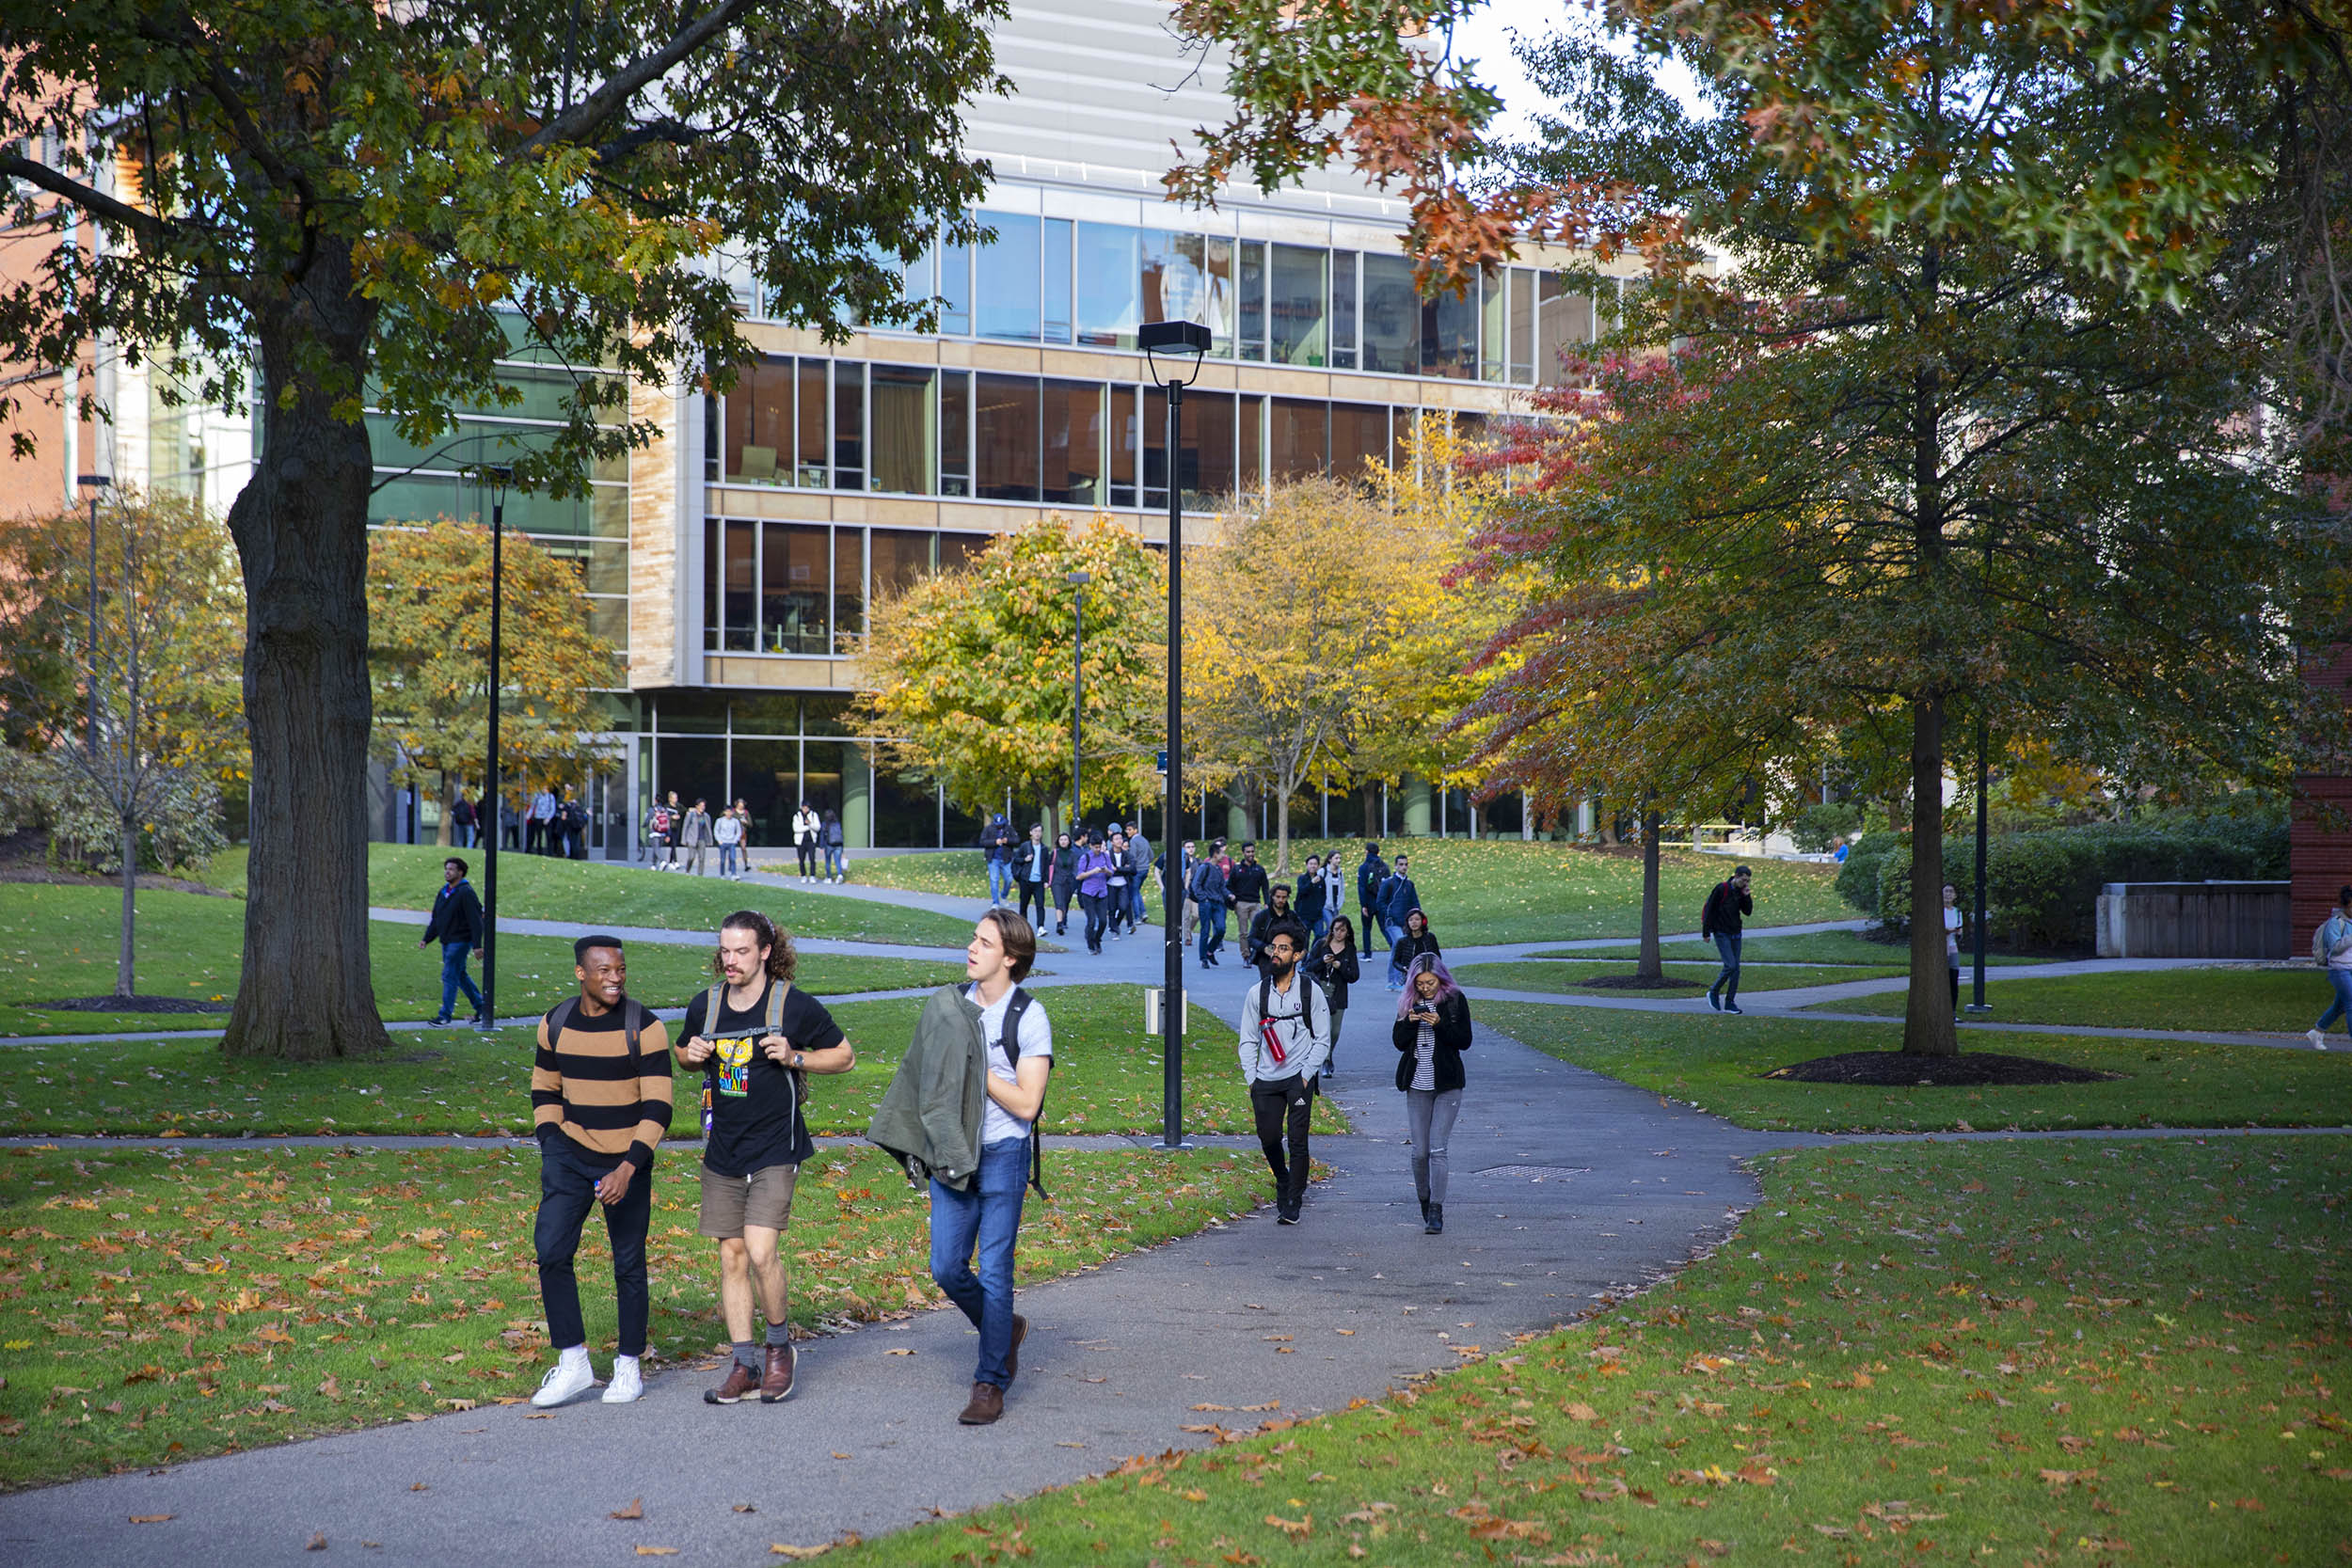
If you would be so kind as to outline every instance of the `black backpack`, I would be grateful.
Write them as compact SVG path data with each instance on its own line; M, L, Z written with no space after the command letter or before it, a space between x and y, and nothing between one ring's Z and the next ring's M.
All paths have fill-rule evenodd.
M1023 1017L1035 999L1017 984L1011 992L995 1047L1004 1054L1009 1070L1017 1077L1019 1061L1018 1030ZM1031 1125L1030 1138L1032 1156L1029 1183L1041 1200L1051 1202L1050 1195L1042 1183L1041 1128L1044 1103L1041 1096L1038 1113ZM968 988L963 994L977 1004L977 998Z

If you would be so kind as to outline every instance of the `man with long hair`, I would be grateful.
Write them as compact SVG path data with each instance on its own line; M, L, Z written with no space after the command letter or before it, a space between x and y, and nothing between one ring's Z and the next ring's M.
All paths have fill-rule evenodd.
M723 921L712 967L719 983L699 993L686 1008L679 1058L702 1071L705 1141L698 1231L719 1243L721 1301L734 1352L723 1379L704 1394L707 1403L735 1404L755 1389L762 1403L779 1402L792 1392L798 1364L788 1338L787 1276L778 1245L789 1218L799 1166L815 1153L804 1117L805 1075L844 1073L854 1068L854 1051L823 1006L792 985L797 959L790 937L755 911L738 911ZM764 1346L752 1339L755 1286L765 1320Z

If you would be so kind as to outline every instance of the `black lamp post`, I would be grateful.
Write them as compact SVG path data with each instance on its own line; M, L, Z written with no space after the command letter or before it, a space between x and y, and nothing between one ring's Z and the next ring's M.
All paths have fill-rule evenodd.
M1073 845L1079 844L1076 831L1083 818L1082 797L1083 637L1083 606L1085 586L1090 581L1090 572L1075 570L1066 574L1066 579L1074 589L1073 626L1073 793L1072 829Z
M99 535L98 514L101 496L112 484L109 475L85 474L76 476L76 485L87 491L89 502L88 550L88 646L89 676L87 747L93 765L99 752L101 722L98 653L100 642L99 601Z
M483 1029L495 1029L495 939L498 890L498 860L504 800L501 780L500 726L501 697L502 506L504 494L514 475L510 467L492 467L482 470L482 480L490 488L492 517L492 554L485 773L492 828L485 859L482 1004Z
M1212 340L1205 325L1183 321L1144 324L1137 337L1154 384L1166 391L1168 404L1165 454L1168 499L1167 717L1164 827L1165 971L1161 1023L1164 1051L1164 1151L1190 1148L1183 1134L1183 1045L1186 1010L1184 997L1181 859L1172 835L1181 817L1182 626L1182 490L1178 482L1182 392L1197 376Z

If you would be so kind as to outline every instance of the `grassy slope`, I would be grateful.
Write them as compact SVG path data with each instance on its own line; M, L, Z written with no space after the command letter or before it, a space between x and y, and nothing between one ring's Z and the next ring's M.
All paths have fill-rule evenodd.
M757 908L795 935L961 947L971 937L968 923L930 912L771 887L735 883L602 862L571 862L508 852L500 856L500 913L516 918L574 922L592 911L595 920L611 925L714 930L725 914L745 907ZM369 845L370 900L377 906L425 910L441 884L441 863L450 852L432 846ZM220 856L206 872L206 880L242 895L245 863L240 853ZM477 891L483 883L480 851L458 851L469 863Z
M2352 1124L2352 1057L2249 1046L2183 1044L2032 1035L1969 1037L1970 1047L2129 1074L2122 1081L2018 1088L1885 1088L1769 1080L1760 1075L1782 1066L1843 1052L1895 1049L1898 1036L1887 1025L1658 1014L1490 1002L1477 1005L1478 1021L1567 1061L1695 1104L1744 1126L1774 1131L1915 1131L2110 1126L2338 1126Z
M182 1459L530 1393L547 1359L530 1237L538 1185L535 1151L368 1152L255 1149L230 1151L0 1152L0 1319L8 1374L0 1403L0 1486L16 1486ZM802 1175L788 1252L794 1322L868 1320L937 1304L927 1265L926 1205L885 1155L826 1152ZM1211 1225L1253 1207L1264 1183L1254 1158L1209 1151L1185 1162L1184 1185L1169 1186L1167 1164L1125 1154L1049 1152L1056 1202L1029 1205L1021 1233L1024 1279L1048 1278ZM674 1365L722 1340L712 1244L695 1235L697 1187L682 1161L658 1164L649 1254L654 1353ZM601 1363L612 1347L614 1308L601 1226L589 1224L580 1266L590 1342Z
M1861 931L1824 931L1776 937L1749 937L1742 944L1743 962L1799 962L1908 966L1908 945L1873 941ZM1564 949L1532 953L1529 958L1576 959L1637 958L1639 949L1630 944L1596 949ZM1666 958L1715 963L1718 958L1712 944L1692 941L1663 942L1661 954ZM1988 956L1988 967L2032 965L2050 960L1994 954Z
M1449 945L1639 935L1641 869L1638 855L1548 843L1419 839L1391 843L1409 850L1413 879L1439 939ZM1834 891L1834 868L1767 862L1757 870L1756 925L1790 925L1852 918ZM982 897L987 887L977 850L858 861L849 868L853 881ZM1666 930L1695 930L1706 893L1730 867L1724 858L1667 850L1661 860L1661 911ZM1294 840L1292 868L1295 876L1308 852L1339 847L1348 867L1350 913L1354 912L1353 867L1360 858L1360 846Z
M1571 1330L1486 1348L1486 1360L1350 1412L1304 1423L1279 1420L1228 1447L1131 1460L1112 1475L882 1540L843 1555L844 1568L1004 1561L1300 1564L1814 1562L2319 1563L2343 1554L2352 1466L2344 1404L2352 1151L2342 1139L2011 1148L1873 1148L1787 1155L1765 1163L1766 1198L1731 1244L1658 1291Z
M1700 994L1721 971L1716 964L1667 963L1665 974L1684 983L1677 989L1629 992L1621 989L1595 988L1591 983L1595 978L1630 974L1633 969L1629 959L1598 963L1540 959L1470 965L1453 971L1457 981L1465 986L1577 994L1629 995L1660 998ZM1744 966L1740 977L1741 991L1773 990L1901 975L1905 971L1900 968L1788 964Z
M166 1041L0 1050L0 1132L131 1134L337 1133L518 1133L529 1129L530 1032L515 1028L486 1037L468 1029L402 1037L394 1056L370 1061L298 1065L224 1058L211 1041ZM1141 1002L1137 987L1049 990L1042 997L1055 1026L1057 1062L1044 1117L1049 1132L1156 1132L1161 1126L1161 1066L1157 1040L1140 1036ZM909 1037L922 1003L910 1001L845 1004L833 1010L860 1053L853 1074L817 1081L810 1123L818 1132L863 1133ZM1230 1051L1231 1030L1195 1008L1185 1124L1195 1132L1248 1132L1252 1117ZM1343 1132L1347 1124L1327 1100L1317 1101L1316 1127ZM682 1134L693 1126L691 1084L674 1126Z
M34 884L0 885L0 1036L220 1027L219 1015L63 1012L36 1006L43 1001L106 993L114 989L119 896L102 888ZM237 985L246 906L241 900L153 890L138 894L136 974L139 992L227 1002ZM418 949L416 928L377 922L371 927L373 978L379 1006L387 1019L418 1021L437 1012L440 996L438 952ZM565 939L508 933L499 942L499 1012L510 1018L542 1010L576 990L571 945ZM840 992L944 983L961 973L961 965L914 960L813 956L803 968L811 990ZM629 950L634 992L662 1006L680 1004L707 979L708 950L643 942ZM480 984L479 961L469 971Z
M2331 1000L2327 976L2309 967L2292 970L2217 968L2055 976L2014 987L1987 986L1994 1019L2001 1022L2198 1031L2301 1032L2311 1027ZM1824 1006L1835 1010L1901 1016L1903 998L1899 994Z

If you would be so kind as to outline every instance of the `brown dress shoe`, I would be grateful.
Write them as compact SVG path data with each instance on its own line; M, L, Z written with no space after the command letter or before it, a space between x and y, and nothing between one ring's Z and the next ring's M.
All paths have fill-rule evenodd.
M706 1389L704 1399L707 1403L730 1405L739 1402L745 1395L760 1387L762 1378L738 1360L730 1359L726 1375L718 1387Z
M1004 1391L995 1386L981 1382L975 1382L969 1402L958 1418L960 1423L966 1425L983 1425L995 1423L1003 1412Z
M762 1403L779 1402L787 1398L793 1390L797 1367L797 1354L794 1348L787 1344L781 1346L765 1346L765 1369L759 1384L759 1397Z
M1006 1358L1008 1383L1017 1376L1019 1351L1028 1330L1028 1323L1025 1316L1015 1313L1013 1317L1010 1340Z

